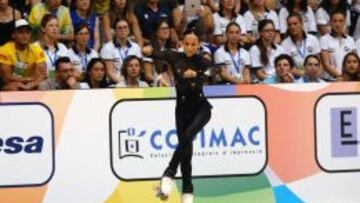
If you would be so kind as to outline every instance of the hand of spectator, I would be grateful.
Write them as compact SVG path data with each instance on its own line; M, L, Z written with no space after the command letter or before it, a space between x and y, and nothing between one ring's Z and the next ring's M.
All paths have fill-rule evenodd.
M197 8L196 15L199 17L203 17L204 14L203 9L199 8L198 10Z
M337 77L336 76L336 81L339 82L343 82L344 80L345 79L341 76Z
M286 73L280 76L280 78L283 82L288 83L293 83L294 81L294 76L289 72Z
M4 86L1 90L4 91L12 91L27 90L25 89L26 87L27 86L22 83L20 82L15 82Z
M78 86L77 81L75 78L76 77L70 77L67 79L67 83L71 90L72 89L77 89Z
M162 87L170 87L170 84L166 81L162 79L159 81L159 86Z
M143 54L149 56L147 55L151 55L153 52L153 47L150 45L146 45L148 46L144 46L142 49Z
M189 69L188 69L183 73L183 77L187 79L191 78L195 78L197 76L197 72L193 70Z
M32 82L33 79L29 77L22 77L24 78L20 78L20 82L24 84L26 84Z

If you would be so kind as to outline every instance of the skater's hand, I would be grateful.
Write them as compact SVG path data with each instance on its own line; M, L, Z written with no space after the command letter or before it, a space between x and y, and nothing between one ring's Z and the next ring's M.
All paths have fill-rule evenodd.
M197 72L193 70L189 69L185 71L183 75L183 77L187 79L191 78L195 78L197 76Z

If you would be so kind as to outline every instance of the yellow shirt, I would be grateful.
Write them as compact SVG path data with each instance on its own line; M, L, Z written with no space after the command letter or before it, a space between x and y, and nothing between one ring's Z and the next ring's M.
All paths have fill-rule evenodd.
M41 21L44 15L50 13L44 3L36 3L32 8L28 19L30 24L33 29L33 37L36 37L40 29L41 23ZM57 10L55 14L58 20L59 24L59 29L61 34L66 34L72 32L73 32L74 28L73 27L71 18L70 13L68 8L63 6L60 6Z
M12 72L13 72L24 77L28 77L32 75L33 74L35 69L35 65L42 62L45 62L45 55L43 51L40 46L34 44L30 44L28 49L22 51L18 50L15 49L15 43L13 42L8 42L0 48L0 64L3 64L8 65L12 67Z
M96 14L101 15L105 13L109 10L110 4L110 0L95 0L94 5L94 9L96 13Z

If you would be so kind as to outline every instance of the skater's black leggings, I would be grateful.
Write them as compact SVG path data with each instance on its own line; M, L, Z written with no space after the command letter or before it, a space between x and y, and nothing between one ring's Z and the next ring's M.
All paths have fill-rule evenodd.
M177 168L181 162L181 169L183 185L183 193L193 193L193 187L191 179L192 173L192 169L191 162L193 151L193 144L192 142L197 133L201 131L203 127L207 124L210 119L211 115L211 107L206 104L195 107L195 109L193 105L192 108L184 108L180 105L177 105L176 110L176 122L177 134L179 143L174 153L167 169L164 174L171 177L175 176Z

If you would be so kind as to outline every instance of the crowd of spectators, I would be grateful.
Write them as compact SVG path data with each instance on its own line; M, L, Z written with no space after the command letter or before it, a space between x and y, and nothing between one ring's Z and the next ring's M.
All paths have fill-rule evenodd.
M171 64L146 54L148 49L161 52L172 51L183 52L182 41L183 33L190 30L196 33L201 41L197 54L214 61L206 72L207 85L245 84L314 83L360 81L360 0L171 0L14 0L0 0L0 91L71 89L141 87L170 87L175 85Z

